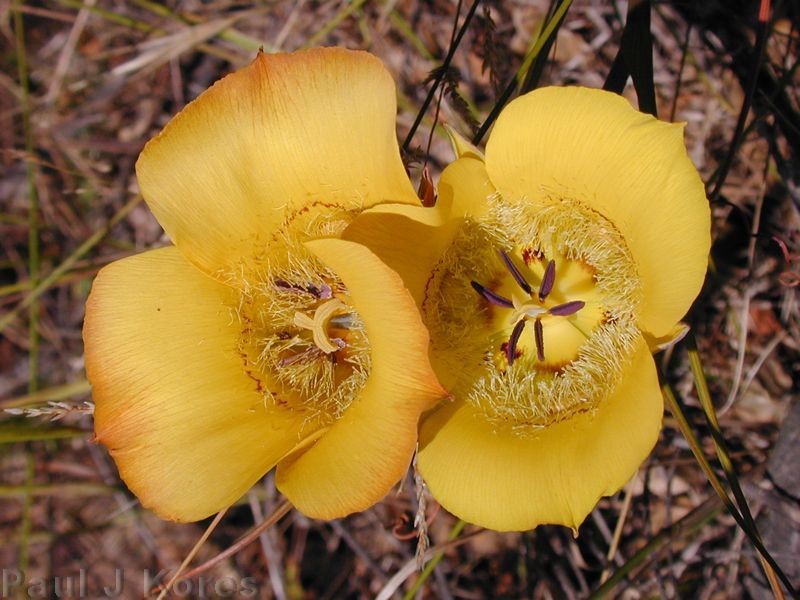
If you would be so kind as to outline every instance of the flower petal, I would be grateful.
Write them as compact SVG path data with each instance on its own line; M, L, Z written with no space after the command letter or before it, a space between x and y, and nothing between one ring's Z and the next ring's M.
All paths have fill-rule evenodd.
M592 415L587 413L545 428L529 437L520 437L507 430L498 430L468 404L462 401L447 405L434 411L422 421L420 433L419 468L433 495L447 510L466 521L496 530L528 530L540 524L560 524L576 529L602 496L613 494L628 481L651 450L658 437L663 411L663 402L653 360L641 339L635 357L618 388Z
M259 54L250 65L222 79L176 115L158 136L147 144L137 163L137 174L142 193L159 222L188 259L208 273L221 277L261 259L277 231L301 211L320 209L332 214L336 208L348 210L387 201L420 204L400 160L395 130L396 94L392 78L380 61L367 53L328 48L285 54Z
M485 155L473 144L448 124L444 124L443 126L447 134L454 154L456 158L469 157L476 158L482 161Z
M367 248L348 241L328 239L308 242L307 247L340 276L348 289L351 301L364 322L372 354L372 371L362 392L339 420L307 451L291 457L278 465L276 481L279 488L302 513L317 518L337 518L369 507L381 499L406 472L416 444L417 424L420 414L446 395L436 379L428 360L428 335L412 299L398 275L390 270Z
M536 90L510 103L499 117L487 145L486 166L492 181L507 199L565 197L580 200L613 222L625 239L639 270L645 295L639 325L657 337L666 334L686 312L700 290L705 274L710 243L710 212L703 185L685 150L682 125L665 123L634 110L626 100L612 93L584 88L553 88Z
M451 218L464 217L479 219L488 213L489 205L488 198L497 191L488 174L483 160L468 154L458 159L446 167L440 178L438 187L439 197L439 202L450 211Z
M342 237L367 247L374 253L391 269L399 274L418 306L421 306L431 272L452 240L457 230L457 222L448 219L439 205L429 208L394 204L378 206L363 212L348 226Z
M366 246L388 266L400 275L418 306L422 305L427 285L432 273L443 254L452 242L464 218L479 218L488 212L488 197L495 191L488 177L482 160L471 157L464 157L450 164L443 172L439 184L439 197L436 205L430 208L404 205L381 205L363 212L345 230L343 238Z
M88 301L84 330L86 370L94 392L96 439L108 447L126 484L147 508L170 520L187 521L199 520L235 502L281 458L299 444L302 422L292 415L266 409L261 390L246 373L236 345L241 328L229 309L236 304L231 290L209 278L188 263L173 246L140 254L108 265L98 274Z

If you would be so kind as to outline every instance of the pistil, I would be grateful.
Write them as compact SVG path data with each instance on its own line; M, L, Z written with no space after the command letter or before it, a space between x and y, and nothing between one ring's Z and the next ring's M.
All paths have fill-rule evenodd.
M345 345L344 339L336 338L330 339L327 334L327 327L329 322L335 313L346 309L344 303L339 300L334 298L327 301L317 307L312 318L305 314L298 311L294 316L294 324L301 328L309 330L312 332L314 343L320 350L326 354L330 354L342 349Z

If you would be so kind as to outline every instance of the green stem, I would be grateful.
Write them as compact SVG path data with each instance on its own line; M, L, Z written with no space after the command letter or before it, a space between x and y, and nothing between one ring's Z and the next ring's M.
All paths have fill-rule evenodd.
M422 587L444 556L444 552L440 550L426 565L418 578L409 590L404 594L403 600L411 600ZM456 539L463 530L466 524L463 520L459 520L452 528L448 536L448 541Z
M39 201L36 186L36 169L34 159L34 147L31 120L30 91L24 29L24 23L19 0L14 1L14 19L18 75L21 91L21 107L25 154L28 206L28 279L34 286L40 277L39 230ZM38 387L39 355L39 339L38 328L39 303L34 301L28 306L29 362L29 376L28 391L32 394Z
M678 539L687 539L700 531L703 527L714 519L721 513L723 506L716 497L712 496L691 512L668 528L662 531L652 539L629 559L607 580L591 594L590 599L595 600L607 597L614 589L619 584L635 570L653 560L657 553L664 549L667 545Z

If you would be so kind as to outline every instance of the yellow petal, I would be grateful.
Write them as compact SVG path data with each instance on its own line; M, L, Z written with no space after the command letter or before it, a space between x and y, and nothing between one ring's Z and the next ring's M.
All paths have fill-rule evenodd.
M593 414L584 414L549 427L527 437L520 437L507 430L497 430L467 403L459 401L437 409L424 419L421 426L418 465L433 495L448 511L469 522L496 530L527 530L542 524L560 524L576 529L601 497L613 494L627 482L650 452L658 437L663 410L663 404L653 359L641 339L635 357L618 388Z
M219 276L260 261L279 227L307 208L331 213L336 209L354 209L388 201L420 204L400 160L395 130L396 104L393 79L378 59L366 53L328 47L289 54L259 54L250 65L222 79L176 115L158 136L147 144L137 163L137 174L142 193L159 222L188 259L208 273Z
M148 252L110 264L99 273L87 303L84 335L86 368L95 403L95 431L97 440L108 447L126 484L144 505L165 518L180 521L199 520L235 502L281 458L298 444L302 423L290 415L267 411L257 382L246 374L236 343L241 330L229 307L236 305L230 289L201 274L173 247Z
M657 338L652 336L647 332L642 332L651 352L655 353L666 350L670 348L682 340L688 333L690 329L689 325L683 322L681 322L676 325L665 335Z
M446 167L440 178L438 187L440 204L448 209L452 218L467 217L477 220L486 215L489 207L488 198L497 191L488 174L483 160L467 155L455 161Z
M444 128L448 136L454 154L456 158L469 157L483 160L484 156L482 152L474 145L450 126L444 123Z
M489 180L482 160L466 157L457 160L445 169L439 181L439 199L434 207L417 207L405 205L382 205L363 212L345 230L343 238L367 246L388 266L400 275L418 306L421 306L432 272L457 233L465 218L479 218L487 213L488 207L487 198L495 191Z
M507 199L535 199L547 196L578 199L613 222L625 239L637 265L644 289L644 301L640 314L640 326L658 336L666 334L685 313L699 292L705 274L710 243L710 212L703 185L685 150L682 125L664 123L634 110L626 100L612 93L584 88L553 88L536 90L510 103L499 117L487 145L486 166L492 181Z
M422 304L431 272L451 242L457 230L458 221L449 219L441 204L429 208L395 204L378 206L363 212L348 226L342 237L365 246L378 256L382 262L399 274L418 306Z
M302 513L317 518L336 518L368 508L382 498L406 472L416 444L417 422L421 413L447 394L437 382L428 360L428 335L412 299L399 277L363 246L343 240L317 240L306 244L312 252L339 275L349 290L350 300L364 322L371 349L372 369L365 387L340 419L307 451L291 457L278 465L276 481L279 488Z

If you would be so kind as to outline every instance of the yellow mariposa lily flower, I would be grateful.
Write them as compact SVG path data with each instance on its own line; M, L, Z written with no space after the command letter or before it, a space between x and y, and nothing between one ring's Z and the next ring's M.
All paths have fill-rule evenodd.
M459 158L441 174L438 207L382 206L363 213L344 234L367 245L404 278L430 330L433 367L454 398L422 418L418 466L435 498L449 511L469 522L498 530L525 530L547 522L577 528L601 496L613 494L628 481L657 441L664 408L651 350L684 331L678 323L701 289L710 245L710 213L702 182L684 150L681 125L664 123L634 110L622 97L606 92L576 87L540 89L513 101L499 116L484 154L456 136L454 142Z
M93 389L96 439L109 448L124 481L146 506L166 518L181 521L199 520L233 503L275 464L277 486L299 510L312 517L333 518L366 508L380 499L405 473L415 447L419 415L444 395L428 361L428 337L414 302L400 278L365 247L339 238L342 231L360 210L387 202L420 205L399 158L395 129L395 86L379 60L365 53L331 48L290 54L258 56L251 65L220 80L176 116L144 149L136 165L143 197L175 244L112 263L99 273L88 301L84 331L86 370Z

